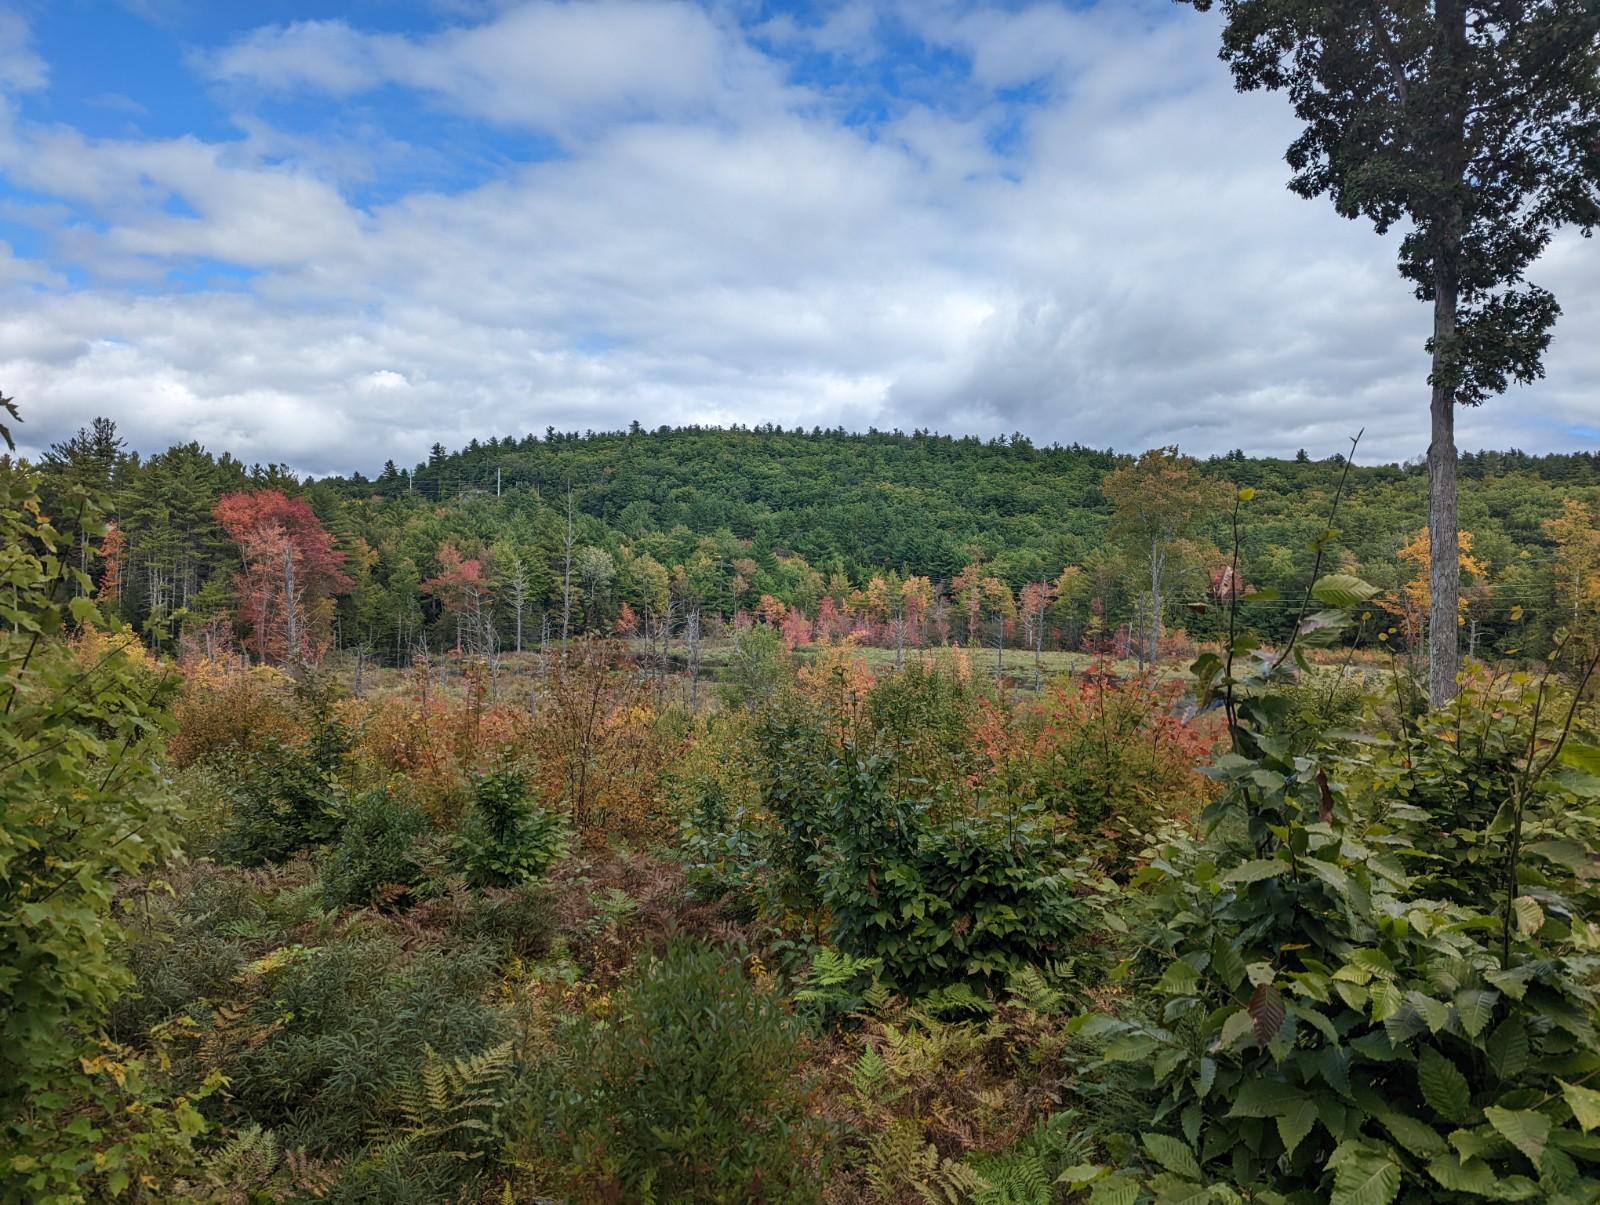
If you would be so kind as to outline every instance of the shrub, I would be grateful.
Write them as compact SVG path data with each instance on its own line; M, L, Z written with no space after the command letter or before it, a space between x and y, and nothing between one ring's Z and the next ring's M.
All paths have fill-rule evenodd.
M562 812L587 839L659 836L664 818L658 804L661 771L667 761L673 724L659 724L655 701L639 672L625 661L619 645L584 637L548 664L540 707L527 720L522 738L533 757L538 794L549 806Z
M132 979L119 951L120 928L111 911L115 884L177 853L178 806L155 770L175 679L152 673L147 658L127 653L114 637L94 665L92 690L84 687L88 671L62 636L67 630L100 625L82 543L105 531L87 497L68 504L76 528L56 528L43 511L32 474L0 456L0 582L0 701L4 754L0 762L0 1198L46 1203L116 1195L165 1157L181 1157L203 1123L186 1096L162 1101L146 1073L145 1059L100 1039L109 1009Z
M719 899L733 894L743 907L753 907L755 894L762 891L770 874L763 849L771 834L757 808L758 788L749 758L751 719L743 709L715 715L701 722L698 732L669 778L670 796L679 831L679 849L691 889L702 899Z
M980 704L995 702L991 677L959 673L958 666L924 657L910 663L902 672L881 679L867 698L866 713L874 749L893 755L902 790L910 787L912 779L933 783L965 783L981 766L975 734L984 711Z
M477 769L509 754L517 744L518 717L509 706L486 706L481 676L469 675L465 697L448 691L432 679L436 671L424 661L415 666L407 692L369 701L347 700L343 707L357 733L350 760L352 779L364 786L402 793L422 807L437 825L456 822L470 802L472 773Z
M168 756L178 769L203 764L226 768L246 765L275 746L296 746L306 738L305 726L286 687L289 679L276 668L260 666L251 669L190 679L175 707L176 731L168 745Z
M1088 922L1088 910L1074 892L1075 880L1048 826L1032 815L980 815L935 819L928 801L896 799L890 792L888 764L882 758L858 758L847 748L849 772L839 776L831 793L831 847L818 858L822 894L839 948L854 956L880 960L885 983L914 994L969 980L999 982L1016 969L1061 957Z
M326 842L336 834L341 814L343 792L340 779L351 744L351 735L337 713L337 689L329 679L309 672L294 688L294 700L306 735L296 743L273 741L261 746L242 764L232 767L239 779L217 847L223 858L247 866L283 861L300 850Z
M497 950L525 959L542 956L549 951L556 929L555 905L547 884L530 882L504 888L490 888L478 894L460 925L461 931L474 938L486 942Z
M123 951L135 979L131 989L116 1002L110 1014L110 1032L120 1040L137 1041L149 1028L204 1001L225 999L246 961L246 936L258 931L265 916L248 885L230 869L186 879L180 889L170 892L148 887L129 903Z
M328 841L337 831L341 800L339 791L328 772L293 747L272 746L256 755L231 793L229 816L218 839L218 851L224 859L247 867L284 861L297 851Z
M780 689L790 679L790 656L779 633L767 626L756 626L741 630L735 635L723 683L719 687L719 693L727 706L752 708Z
M1003 703L984 703L978 738L990 767L983 787L1004 792L1070 820L1080 842L1105 848L1114 866L1123 867L1162 820L1191 811L1190 801L1203 801L1214 793L1197 769L1213 754L1222 731L1212 716L1192 720L1182 717L1182 685L1158 683L1146 676L1122 680L1100 670L1051 687L1040 701L1011 709Z
M428 819L419 807L396 799L385 792L373 792L361 798L344 813L339 838L322 872L324 900L329 907L370 903L378 889L387 885L410 885L418 879L419 867L411 848L415 839L429 828Z
M1194 1197L1210 1186L1251 1186L1257 1200L1387 1203L1396 1199L1596 1200L1600 1094L1586 1084L1600 1069L1595 971L1600 932L1594 921L1594 817L1581 800L1600 796L1600 749L1569 743L1561 708L1540 688L1489 700L1469 695L1404 732L1398 748L1300 752L1273 727L1289 713L1270 671L1234 682L1241 720L1239 748L1215 768L1229 788L1213 812L1216 835L1201 844L1179 839L1162 848L1138 877L1152 907L1139 941L1169 951L1153 989L1164 1002L1157 1017L1084 1017L1076 1027L1105 1041L1104 1060L1143 1090L1145 1126L1107 1141L1117 1162L1148 1169L1148 1187L1173 1199ZM1522 770L1487 819L1475 803L1437 816L1410 802L1396 784L1433 764L1472 774L1472 737L1509 721L1516 740L1484 741L1492 765L1503 760L1494 748L1520 744ZM1109 1198L1135 1197L1134 1176L1118 1172L1095 1187ZM1441 898L1434 885L1475 875L1480 888L1471 898ZM1480 839L1457 840L1478 824Z
M531 803L526 779L516 771L505 770L478 777L474 784L474 810L463 829L460 844L469 880L478 885L505 886L527 882L539 877L566 852L569 831L562 819Z
M572 1187L588 1199L651 1199L666 1202L804 1201L817 1198L818 1184L809 1167L813 1136L803 1117L803 1098L795 1077L801 1058L795 1024L776 995L758 990L729 954L682 937L636 968L615 1000L607 1023L588 1018L576 1027L569 1059L560 1065L547 1129L534 1122L533 1136L552 1153Z

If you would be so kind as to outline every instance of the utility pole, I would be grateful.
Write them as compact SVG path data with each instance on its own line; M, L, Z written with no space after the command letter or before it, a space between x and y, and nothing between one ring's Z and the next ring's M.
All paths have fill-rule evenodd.
M496 495L498 499L501 495L501 475L502 471L500 467L497 467L496 474Z

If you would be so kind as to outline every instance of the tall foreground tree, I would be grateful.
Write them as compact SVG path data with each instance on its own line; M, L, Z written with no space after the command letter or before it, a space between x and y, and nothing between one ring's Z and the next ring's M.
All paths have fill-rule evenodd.
M1428 685L1435 706L1454 698L1459 664L1455 406L1480 404L1509 385L1538 379L1559 307L1550 292L1524 281L1524 273L1562 225L1576 225L1587 235L1600 217L1600 5L1593 0L1219 0L1226 21L1221 52L1241 90L1286 89L1305 128L1288 150L1292 190L1307 198L1328 194L1341 216L1370 219L1380 234L1404 222L1398 269L1432 310L1429 450L1431 570ZM1214 0L1179 0L1206 12Z

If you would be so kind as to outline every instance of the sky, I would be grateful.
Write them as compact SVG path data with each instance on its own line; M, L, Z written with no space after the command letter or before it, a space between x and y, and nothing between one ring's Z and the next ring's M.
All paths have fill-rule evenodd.
M1426 311L1394 269L1395 241L1288 192L1283 152L1297 129L1282 95L1238 95L1217 53L1219 18L1161 0L985 4L961 0L593 0L301 0L0 0L0 389L22 406L21 450L35 453L102 414L145 453L185 441L318 475L417 463L431 444L532 432L691 423L918 429L1136 450L1175 443L1190 453L1331 454L1364 426L1363 459L1406 460L1426 451ZM1600 246L1564 234L1529 274L1564 305L1543 382L1460 415L1461 447L1600 450Z

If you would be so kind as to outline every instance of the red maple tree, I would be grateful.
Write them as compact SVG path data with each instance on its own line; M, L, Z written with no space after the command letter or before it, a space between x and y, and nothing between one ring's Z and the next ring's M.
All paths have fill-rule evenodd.
M332 598L351 589L352 583L343 570L344 558L304 498L291 498L276 490L223 494L213 513L241 551L242 568L232 580L239 603L239 618L248 630L245 645L260 659L292 664L319 661L327 647Z

